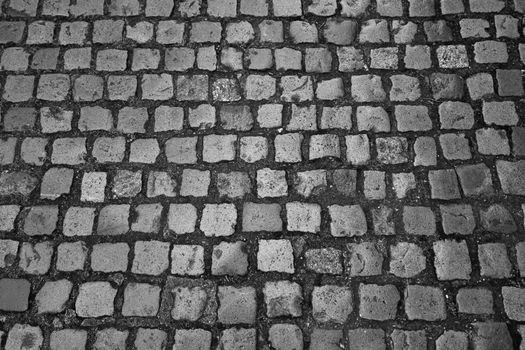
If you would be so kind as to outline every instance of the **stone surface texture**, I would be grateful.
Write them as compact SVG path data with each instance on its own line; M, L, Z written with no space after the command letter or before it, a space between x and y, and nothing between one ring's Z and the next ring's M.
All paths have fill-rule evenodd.
M0 349L13 350L496 350L525 349L525 88L525 0L0 0Z

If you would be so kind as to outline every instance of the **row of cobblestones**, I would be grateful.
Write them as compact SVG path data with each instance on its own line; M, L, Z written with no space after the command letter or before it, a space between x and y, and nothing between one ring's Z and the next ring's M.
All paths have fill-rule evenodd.
M523 68L525 64L525 0L0 0L0 349L13 350L427 350L525 350L525 200L525 141Z

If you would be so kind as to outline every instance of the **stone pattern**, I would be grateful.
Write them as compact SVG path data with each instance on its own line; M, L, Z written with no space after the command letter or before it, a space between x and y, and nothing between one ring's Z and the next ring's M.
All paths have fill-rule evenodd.
M522 70L525 63L523 0L0 0L0 169L0 349L256 350L415 349L501 350L524 349L525 325L525 247L524 234L525 188L525 135Z

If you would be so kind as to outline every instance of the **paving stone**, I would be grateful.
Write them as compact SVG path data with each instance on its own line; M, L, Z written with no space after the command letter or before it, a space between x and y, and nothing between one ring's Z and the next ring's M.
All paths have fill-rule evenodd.
M417 185L415 177L413 173L393 173L392 176L392 181L394 189L396 193L396 197L401 198L405 198L410 191L415 190Z
M158 329L146 328L138 328L136 336L134 343L135 348L138 350L159 350L163 349L166 345L167 341L167 336L166 332Z
M390 91L390 101L414 101L418 99L421 95L419 84L419 79L405 75L395 75L390 77L392 83L392 87Z
M352 196L355 194L357 185L357 171L354 169L337 169L332 172L328 173L330 181L338 192L343 195L348 196Z
M68 349L75 350L81 350L85 348L87 341L87 331L78 329L60 329L52 332L50 336L50 348L53 350L64 350Z
M9 267L13 265L16 259L17 254L19 245L18 241L4 239L0 241L0 268L4 268Z
M93 246L91 254L91 268L93 271L110 272L114 272L118 271L123 272L127 271L129 246L125 243L101 243Z
M462 241L443 240L432 243L435 257L434 260L434 264L436 271L437 278L440 280L450 280L461 279L468 280L472 271L468 249L466 242Z
M504 350L509 350L513 348L513 342L506 324L502 322L489 322L478 322L472 323L473 329L473 333L471 337L471 341L474 345L475 348L484 349L492 349L496 348Z
M147 232L152 233L160 231L160 226L162 207L161 203L154 203L152 204L142 204L138 205L135 209L135 213L136 217L131 226L131 231Z
M463 191L466 196L489 195L493 193L493 187L492 180L489 168L484 164L474 164L470 165L466 165L458 166L456 169Z
M176 245L172 247L171 256L172 260L171 267L171 273L181 275L190 275L195 276L200 275L204 273L204 249L202 246L192 245Z
M219 341L219 347L225 350L234 350L238 349L255 350L257 341L256 336L257 333L255 329L235 328L231 328L223 331L221 333Z
M97 281L99 282L88 282L84 283L79 286L79 293L76 300L75 307L75 311L79 317L96 317L112 315L114 310L114 299L118 290L113 288L109 282Z
M212 260L212 265L211 270L213 275L245 275L248 270L248 261L247 248L245 242L232 242L234 243L221 242L221 243L213 247Z
M206 135L203 139L203 152L202 156L204 162L212 163L216 163L222 161L234 161L236 153L235 145L237 141L237 135Z
M486 208L480 210L481 224L484 229L490 232L501 233L511 233L515 232L517 228L516 223L513 218L511 214L506 207L500 204L494 204Z
M437 73L433 73L430 77L430 83L433 93L434 99L461 99L463 96L463 87L464 83L462 78L458 75L454 74Z
M192 17L196 16L201 13L202 1L198 1L182 0L178 5L178 9L180 13L181 13L183 17Z
M174 90L173 89L173 84L171 75L167 74L144 74L142 78L142 92L143 90L142 98L150 100L166 100L172 98Z
M403 6L401 1L399 0L379 0L376 5L377 6L376 11L382 16L393 17L397 17L402 16L403 12Z
M496 69L496 78L498 82L498 94L501 96L522 96L525 94L523 86L523 79L519 70L507 69Z
M325 285L323 286L315 286L312 292L312 314L315 320L320 323L324 323L333 322L341 324L346 322L353 309L352 296L351 291L347 288L334 285Z
M112 72L117 71L122 71L126 69L126 62L128 55L127 51L121 50L110 49L108 50L101 50L97 52L97 57L96 64L97 70L102 71L108 71Z
M340 106L338 107L323 107L320 125L320 129L341 129L350 130L352 127L352 110L350 106ZM319 135L313 135L321 138L323 138ZM330 136L329 138L334 138L334 136Z
M34 80L34 76L14 75L8 75L5 81L3 97L6 101L13 102L22 102L27 101L31 99L33 94Z
M4 311L22 312L28 309L31 284L28 280L24 279L2 278L4 279L0 279L0 309Z
M367 163L370 159L370 146L368 136L365 134L360 134L356 135L345 136L345 140L347 151L346 157L348 161L354 165L363 165Z
M494 314L493 305L493 299L492 294L489 289L475 288L463 288L458 291L456 296L456 300L458 307L458 311L462 313L475 314Z
M281 100L285 102L301 102L311 100L313 99L313 90L312 81L309 76L300 77L292 76L283 76L280 81L280 86L282 90L281 95Z
M93 42L100 43L113 43L121 41L123 37L124 21L120 20L96 20L93 25Z
M142 274L157 276L163 273L169 266L169 253L170 245L166 242L151 240L153 241L136 241L134 248L134 257L131 269L132 272Z
M386 94L383 88L380 76L374 75L359 75L357 76L351 76L351 82L352 98L357 102L380 102L386 99Z
M446 318L446 309L445 302L442 290L435 287L416 285L408 285L405 290L405 311L409 320L418 320L432 321L441 320Z
M457 234L465 235L472 234L476 226L476 222L474 216L473 210L471 206L467 204L452 204L448 205L440 205L440 209L441 215L442 225L444 233L448 235Z
M250 22L246 21L241 22L227 23L225 30L225 35L226 35L225 39L228 44L246 44L254 39L255 35L254 29Z
M469 0L470 6L472 12L497 12L501 10L505 5L506 4L502 1L498 0L491 0L484 2L485 1L475 0Z
M452 169L444 169L440 170L430 170L428 174L428 178L431 190L431 197L434 199L452 200L460 197L458 181L455 171Z
M438 20L436 21L425 21L423 25L425 33L429 42L447 42L453 40L452 32L449 26L446 21L442 20Z
M180 350L187 349L191 350L208 349L211 347L211 341L212 335L209 331L201 329L181 329L176 331L174 338L173 350Z
M87 248L84 242L78 241L76 242L65 242L58 245L57 250L57 254L56 269L59 271L67 271L84 270L85 262L87 258Z
M274 271L288 273L294 273L294 257L292 245L289 240L280 239L282 240L261 240L259 241L257 257L257 268L262 271L267 272Z
M268 15L268 2L261 0L241 0L239 7L239 11L241 14L262 17Z
M264 299L266 306L266 315L271 318L285 316L298 317L302 315L302 303L303 299L301 286L295 282L285 281L275 281L271 282L266 282L263 289Z
M294 104L293 103L291 117L286 128L286 129L290 131L313 130L317 130L316 111L315 105L310 106L306 107L301 107Z
M482 276L492 278L501 278L510 277L512 266L508 258L506 246L502 243L487 243L478 245L478 259L480 264L481 274Z
M180 191L180 196L187 196L200 197L207 196L210 183L210 171L203 171L192 169L184 169L182 175L182 179Z
M474 44L474 60L478 63L482 64L495 63L503 63L507 62L508 58L507 46L506 43L490 40L486 40L484 41L479 41Z
M337 53L339 64L339 71L345 72L349 72L359 70L363 68L365 64L363 55L362 50L349 46L345 47L337 47Z
M247 173L241 172L232 172L230 173L221 173L217 174L217 189L220 197L237 198L242 198L246 195L251 194L251 182L249 177Z
M15 220L17 216L20 211L20 206L16 205L4 205L0 206L0 230L3 231L10 231L14 229L15 227Z
M306 251L304 256L306 261L306 266L308 269L317 273L328 274L332 274L334 275L341 274L343 270L341 262L341 251L337 249L331 248L322 248L320 249L310 249Z
M90 47L86 47L82 48L73 48L69 49L64 52L64 70L86 69L90 68L91 62L91 52L92 52Z
M275 324L270 327L268 334L269 334L268 338L273 347L277 350L292 349L296 349L300 350L303 349L303 336L301 330L298 326L290 324Z
M513 154L517 155L521 155L525 154L525 142L524 144L525 136L525 128L519 127L516 127L512 128L512 146Z
M359 316L362 318L382 321L390 319L395 319L397 311L397 305L400 300L400 293L394 285L384 285L384 286L373 284L359 284L359 296L360 300L359 305Z
M242 228L243 232L253 232L262 231L277 232L282 230L282 220L280 216L281 206L276 203L272 204L256 203L246 202L243 207Z
M356 21L352 20L338 19L329 19L326 23L326 27L324 28L323 35L326 41L338 45L348 45L352 43L355 39L357 34L357 25ZM325 5L325 9L327 8Z
M0 26L2 34L0 37L0 43L4 44L11 43L17 43L21 42L24 32L26 26L24 21L1 21Z
M390 336L392 341L394 350L414 350L427 348L427 340L426 335L424 330L416 331L409 331L395 329Z
M225 204L206 204L203 210L200 225L201 231L207 236L229 236L233 234L235 229L237 216L236 207L232 204L223 203Z
M72 91L74 100L78 102L92 101L96 101L101 99L103 95L103 81L102 77L93 75L81 75L74 80L73 90Z
M426 268L426 259L421 248L417 244L406 242L400 242L390 247L390 253L391 257L390 264L390 272L398 277L409 278L416 276Z
M416 235L434 235L436 232L435 216L431 208L422 206L403 206L403 221L404 229L407 234Z
M95 208L83 207L70 207L67 211L64 218L63 227L62 231L65 236L87 236L92 234L93 226L95 215Z
M293 183L295 192L304 197L317 196L325 190L327 189L327 182L326 171L322 170L310 170L312 171L297 172L293 178Z
M455 129L459 130L464 129L471 129L474 124L474 112L472 108L469 104L462 102L447 101L439 104L439 114L441 126L442 129ZM473 98L471 91L471 97ZM467 84L469 82L467 79Z
M103 202L105 197L105 190L107 179L107 174L103 172L87 172L83 174L81 188L81 192L80 201Z
M38 313L59 313L63 311L68 300L72 289L72 283L67 280L59 280L57 281L50 281L46 282L38 292L35 298L38 310Z
M240 139L240 153L239 155L240 159L248 163L254 163L263 160L267 158L269 152L268 145L268 141L266 138L259 136L247 136Z
M328 207L331 220L330 225L331 234L336 237L361 236L367 233L367 224L365 214L361 206L357 205L343 206L337 205L333 205Z
M483 19L469 18L464 19L460 20L461 34L462 38L487 38L491 35L486 31L490 26L489 22Z
M384 199L386 197L386 193L385 172L381 171L367 170L364 173L364 180L363 185L364 189L363 191L366 198L374 200Z
M408 162L408 143L406 138L396 137L389 137L387 138L377 138L376 141L377 161L384 164L399 164L403 163Z
M429 46L423 45L407 45L405 51L404 63L406 68L413 69L421 70L423 69L427 69L431 67L431 61L430 50Z
M149 22L143 21L131 24L127 24L125 32L126 34L126 38L134 41L138 43L145 43L149 41L153 38L154 29L153 24ZM162 14L163 17L166 14ZM147 12L147 6L146 9Z
M207 324L216 322L217 304L216 296L217 290L216 285L210 281L200 281L191 279L168 277L167 285L163 291L163 300L161 306L161 314L163 308L167 308L169 312L168 316L177 321L198 321Z
M145 283L129 283L124 290L124 303L122 307L122 316L132 316L151 317L157 314L159 306L161 287Z
M319 350L323 349L330 350L335 350L340 349L340 346L343 342L343 334L342 330L328 329L314 328L310 335L310 341L311 339L310 348L312 350Z
M240 323L251 324L255 322L256 311L255 290L253 287L242 287L238 288L230 286L218 286L218 299L220 305L218 311L218 321L224 324L236 324Z
M122 204L105 205L100 211L99 216L97 230L97 235L121 235L127 233L129 230L129 225L128 221L129 215L130 205Z
M247 59L249 63L248 68L256 70L266 70L271 69L273 65L272 58L272 50L263 48L264 49L249 49Z
M410 0L409 3L409 16L420 17L426 17L435 15L434 2L434 0Z
M8 71L24 71L28 68L29 60L29 53L25 51L26 50L22 48L15 47L11 48L7 48L3 51L0 62L0 69Z
M496 30L496 37L500 38L501 37L515 38L519 37L518 28L518 19L512 16L508 15L495 15L494 18Z
M398 105L395 108L395 115L397 123L397 127L400 132L419 131L429 131L432 127L432 122L428 114L428 110L426 106Z
M346 272L350 274L350 276L369 276L380 275L382 272L382 266L384 258L383 253L380 249L380 247L373 242L365 242L361 243L351 243L347 245L347 250L345 253L345 262Z
M498 125L516 125L518 118L515 108L514 102L510 101L495 101L491 102L483 102L482 109L484 122L489 125L493 124Z
M41 328L37 326L33 326L26 324L22 324L16 323L10 330L8 334L7 339L5 346L6 349L21 349L36 350L41 348L43 344L44 340Z
M463 332L451 331L446 331L440 335L436 342L436 349L442 350L443 349L448 349L452 348L457 349L468 349L468 339L467 334Z
M287 222L288 222L287 231L294 231L315 233L320 230L321 220L321 207L317 204L312 203L290 202L286 204Z
M413 22L402 20L392 20L392 26L394 42L399 43L412 43L418 30L417 24Z
M129 331L121 331L114 328L107 328L96 332L95 341L93 345L93 349L96 350L109 349L124 350L126 345L126 340L128 336Z
M319 81L317 85L316 92L316 97L321 100L335 100L344 97L344 91L343 80L340 78L334 78L334 79Z
M370 50L370 68L377 69L391 69L389 70L397 69L398 65L398 48L378 48Z
M381 329L361 328L356 329L352 329L348 331L348 343L350 348L363 350L366 349L380 350L386 348L385 339L385 332Z
M442 150L443 155L446 159L451 160L466 160L472 157L470 150L469 140L465 136L464 134L442 134L439 139Z

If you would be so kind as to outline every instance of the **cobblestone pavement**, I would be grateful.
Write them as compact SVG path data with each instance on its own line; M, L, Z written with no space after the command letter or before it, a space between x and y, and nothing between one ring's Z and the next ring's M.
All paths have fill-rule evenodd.
M500 350L525 349L525 232L525 105L522 71L525 61L524 0L172 0L0 0L0 131L0 349L115 350L271 350Z

